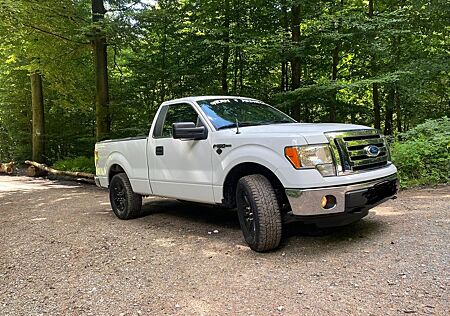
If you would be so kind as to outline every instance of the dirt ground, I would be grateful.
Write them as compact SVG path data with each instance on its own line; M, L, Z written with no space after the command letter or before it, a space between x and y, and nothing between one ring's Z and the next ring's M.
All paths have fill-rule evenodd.
M0 315L383 315L424 314L449 315L450 260L450 186L402 191L397 200L392 200L372 210L366 218L348 227L324 231L307 229L295 224L289 225L282 247L277 251L263 254L255 253L245 246L235 212L226 210L156 198L146 198L143 217L129 221L121 221L111 212L107 192L90 185L17 177L0 176Z

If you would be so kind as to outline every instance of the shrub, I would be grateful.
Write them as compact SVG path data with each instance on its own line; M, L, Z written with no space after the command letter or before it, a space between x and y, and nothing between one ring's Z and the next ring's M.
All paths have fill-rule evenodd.
M79 157L72 158L68 158L61 160L58 161L53 164L53 168L60 170L67 171L82 172L95 173L95 170L94 159L83 156L79 156Z
M424 123L419 125L411 130L400 135L399 140L391 146L392 159L399 170L400 180L403 187L418 185L426 185L442 183L449 183L450 157L450 118L445 117L435 120L429 120Z

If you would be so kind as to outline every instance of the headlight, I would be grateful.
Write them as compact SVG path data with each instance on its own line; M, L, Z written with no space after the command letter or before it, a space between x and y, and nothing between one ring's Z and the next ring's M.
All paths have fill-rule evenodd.
M321 144L319 145L293 146L285 148L285 155L286 157L296 169L309 168L315 168L324 176L336 176L336 171L332 156L331 151L328 144Z

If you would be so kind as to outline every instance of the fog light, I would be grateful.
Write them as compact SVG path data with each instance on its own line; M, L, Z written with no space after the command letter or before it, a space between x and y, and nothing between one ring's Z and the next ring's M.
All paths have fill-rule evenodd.
M336 205L336 198L332 195L325 195L327 196L323 196L321 200L321 207L324 209L331 209L335 207Z

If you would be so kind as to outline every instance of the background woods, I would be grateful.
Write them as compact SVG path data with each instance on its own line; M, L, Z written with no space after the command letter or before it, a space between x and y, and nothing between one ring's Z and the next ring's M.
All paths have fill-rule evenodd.
M424 1L360 0L311 1L271 0L179 0L143 1L109 0L0 0L0 161L34 159L51 163L68 157L91 156L95 139L146 134L158 105L164 100L191 95L220 94L244 95L261 99L275 105L295 118L305 122L348 122L374 126L390 136L406 131L429 118L438 118L450 114L450 60L449 55L450 7L445 0Z

